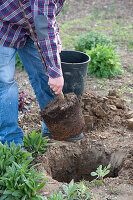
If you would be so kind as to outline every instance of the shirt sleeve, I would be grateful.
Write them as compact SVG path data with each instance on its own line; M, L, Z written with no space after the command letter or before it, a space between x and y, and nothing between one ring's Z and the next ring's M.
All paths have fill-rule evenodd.
M59 14L66 0L56 0L57 9L56 10L56 16Z
M57 6L55 2L55 0L31 0L31 8L34 22L36 35L37 35L38 43L41 48L43 56L44 56L45 62L49 77L54 78L56 78L62 76L61 62L59 53L57 47L58 43L57 39L57 35L56 30L57 32L56 21L56 14Z
M57 42L60 46L61 44L60 34L59 31L59 27L57 23L55 23L56 31Z

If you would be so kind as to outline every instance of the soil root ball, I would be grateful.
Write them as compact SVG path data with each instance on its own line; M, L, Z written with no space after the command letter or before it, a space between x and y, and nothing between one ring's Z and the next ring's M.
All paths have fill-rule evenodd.
M80 134L83 129L84 125L84 118L82 112L81 106L79 100L75 94L73 93L68 93L70 94L66 94L64 99L60 99L58 96L49 103L46 107L41 110L41 115L45 122L53 138L53 139L60 140L66 140L72 137L74 137Z

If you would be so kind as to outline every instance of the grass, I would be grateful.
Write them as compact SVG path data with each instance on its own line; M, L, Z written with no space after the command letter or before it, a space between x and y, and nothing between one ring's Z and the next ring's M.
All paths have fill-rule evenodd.
M103 10L99 8L98 10L95 6L92 10L92 14L88 16L83 18L77 18L71 21L69 21L61 25L60 28L61 37L63 45L63 49L73 49L74 43L77 37L84 33L86 33L92 30L98 31L108 35L112 38L112 42L117 45L124 48L128 48L131 51L133 51L133 35L132 33L133 27L132 23L128 22L122 18L117 19L114 15L115 9L115 4L110 5L110 6L109 10L105 9ZM111 15L112 17L109 16Z

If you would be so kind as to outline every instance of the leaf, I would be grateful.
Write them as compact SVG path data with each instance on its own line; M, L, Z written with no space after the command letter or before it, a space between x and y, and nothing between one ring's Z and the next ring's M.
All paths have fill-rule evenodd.
M26 195L24 196L23 196L21 200L26 200L27 195Z
M4 200L9 196L6 195L4 195L0 197L0 200Z
M110 163L107 167L108 170L111 166L111 165Z
M25 180L25 182L30 189L34 191L34 189L31 183L29 182L31 181Z
M12 195L16 197L23 197L23 192L21 190L17 190L13 192Z
M105 177L108 173L109 175L110 170L107 170L104 174Z
M74 184L74 181L73 178L69 184L70 189Z
M63 185L62 188L66 194L68 191L68 187L65 185Z
M47 182L43 182L37 187L37 191L43 188L46 183Z
M99 175L95 172L91 172L91 176L96 176Z
M6 190L2 193L6 195L11 194L14 192L10 190Z

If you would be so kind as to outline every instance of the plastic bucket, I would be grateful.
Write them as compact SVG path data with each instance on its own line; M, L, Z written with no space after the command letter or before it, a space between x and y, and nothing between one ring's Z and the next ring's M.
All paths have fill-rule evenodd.
M88 65L90 60L90 57L84 53L76 51L62 51L60 55L61 57L61 64L64 78L64 82L63 93L66 94L72 92L74 92L77 96L78 97L82 96L82 95L84 91L86 79L88 69Z

